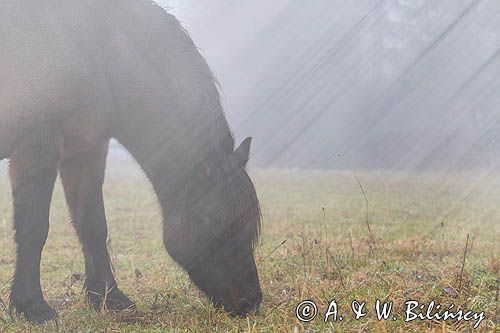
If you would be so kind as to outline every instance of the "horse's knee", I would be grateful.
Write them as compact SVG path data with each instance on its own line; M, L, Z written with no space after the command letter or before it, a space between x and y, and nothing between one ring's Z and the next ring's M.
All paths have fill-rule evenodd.
M34 250L41 250L44 246L48 237L49 225L48 221L35 221L27 228L24 224L22 227L20 223L15 223L16 227L15 228L15 242L23 248L30 248Z

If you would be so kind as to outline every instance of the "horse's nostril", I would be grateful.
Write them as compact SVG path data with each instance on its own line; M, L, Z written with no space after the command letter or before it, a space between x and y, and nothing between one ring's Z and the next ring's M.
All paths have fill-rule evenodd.
M243 298L238 303L238 313L241 315L245 316L254 309L252 305L248 300Z
M251 313L258 313L260 310L260 302L250 302L246 299L241 299L238 303L237 311L240 316L245 316Z

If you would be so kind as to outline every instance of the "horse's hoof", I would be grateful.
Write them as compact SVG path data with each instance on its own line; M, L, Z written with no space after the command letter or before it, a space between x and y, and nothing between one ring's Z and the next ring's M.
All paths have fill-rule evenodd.
M102 309L103 302L105 302L106 309L113 311L120 311L132 309L135 309L135 304L123 293L116 287L114 287L105 295L90 291L88 291L88 295L89 301L94 310L99 311Z
M28 321L38 324L42 324L57 319L57 314L55 310L53 310L43 299L34 302L30 304L24 308L16 308L19 314L23 314Z
M114 311L119 311L130 310L135 309L135 304L124 294L118 289L115 288L114 290L109 293L106 299L106 305L107 309Z

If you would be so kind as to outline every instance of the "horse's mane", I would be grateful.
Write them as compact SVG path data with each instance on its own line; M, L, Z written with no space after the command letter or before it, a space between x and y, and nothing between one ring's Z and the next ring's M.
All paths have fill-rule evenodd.
M194 57L196 61L202 82L198 82L198 93L203 98L202 105L210 106L205 110L201 110L202 114L201 121L195 124L192 132L195 136L194 140L197 152L193 167L208 162L217 166L226 181L226 190L233 193L237 191L245 191L236 197L243 197L247 198L248 203L236 202L236 209L244 209L251 206L248 212L236 212L236 216L247 213L252 214L244 220L251 220L256 225L241 225L244 229L249 230L254 247L258 240L261 228L261 213L258 199L254 194L253 188L234 188L239 185L233 180L237 170L234 170L233 156L235 147L235 140L226 119L221 100L222 86L210 68L206 60L195 45L189 42L187 48L183 48L186 57ZM171 28L180 29L182 36L181 40L192 40L191 36L177 19L153 1L149 2L159 11L162 18ZM248 184L253 184L249 181L241 183ZM245 170L243 177L248 177ZM229 224L226 228L233 228ZM233 209L231 206L226 209Z

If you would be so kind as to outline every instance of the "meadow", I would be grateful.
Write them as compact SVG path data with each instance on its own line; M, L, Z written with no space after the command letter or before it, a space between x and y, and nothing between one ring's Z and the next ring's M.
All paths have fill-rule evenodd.
M260 242L255 254L264 296L261 312L245 318L234 318L214 309L190 282L186 275L166 254L161 240L161 216L151 188L137 167L129 163L110 162L105 187L105 195L109 232L108 244L119 285L137 304L138 312L118 314L90 311L83 292L83 256L69 219L60 183L56 187L51 213L51 228L42 261L42 283L46 299L59 313L59 321L39 326L29 324L21 318L11 317L7 311L9 286L14 264L14 250L10 190L5 168L0 173L0 332L321 332L500 332L499 286L500 278L500 175L493 172L470 172L457 174L356 171L360 185L351 171L251 170L261 202L263 221ZM408 299L428 303L434 300L444 308L451 304L477 312L484 312L485 318L477 329L473 329L474 321L458 321L417 320L406 323L404 309ZM315 319L306 323L296 319L296 305L303 300L314 300L320 312ZM378 321L374 308L376 299L393 303L393 313L387 321ZM343 320L323 322L325 312L331 300L335 300ZM353 300L366 303L366 316L356 321L350 307Z

